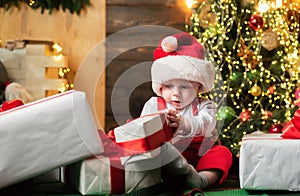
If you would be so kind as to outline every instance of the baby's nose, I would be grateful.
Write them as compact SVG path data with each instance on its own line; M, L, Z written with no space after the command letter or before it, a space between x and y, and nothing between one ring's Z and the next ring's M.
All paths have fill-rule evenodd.
M176 95L180 95L181 93L181 92L180 88L173 88L173 94Z

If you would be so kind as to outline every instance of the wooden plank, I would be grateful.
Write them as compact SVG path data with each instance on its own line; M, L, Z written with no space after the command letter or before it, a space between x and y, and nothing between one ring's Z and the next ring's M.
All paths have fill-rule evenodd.
M137 7L131 6L133 7L127 6L110 6L107 10L107 24L107 33L109 34L131 27L135 26L150 25L161 25L176 28L180 30L184 30L185 13L185 9L180 7L173 7L171 10L167 7L153 6Z
M150 0L152 1L146 0L107 0L107 6L114 5L129 5L133 6L142 5L148 5L165 6L173 6L179 4L180 4L181 1L179 0Z
M153 56L153 52L155 48L154 46L152 47L144 47L134 48L132 49L120 52L119 49L121 48L116 48L108 46L106 50L106 54L109 56L110 54L117 53L121 53L110 63L112 63L115 61L119 61L121 62L125 60L126 61L140 61L140 62L152 60ZM130 42L130 39L126 39L126 37L124 42ZM124 45L129 45L129 43L125 43ZM125 48L123 49L125 50Z
M168 35L180 32L182 31L172 27L165 26L149 25L144 26L138 26L124 29L111 35L107 35L105 42L107 51L106 56L106 61L110 61L113 56L114 59L114 55L119 55L133 49L138 48L137 52L138 51L143 51L143 48L149 47L149 51L155 48L160 40L164 37Z
M144 104L151 96L155 96L151 88L151 83L147 83L143 85L142 85L137 88L130 94L124 90L123 92L119 90L117 95L121 95L120 96L114 97L111 99L109 94L111 93L111 89L107 89L106 93L109 98L106 103L107 103L106 111L107 115L112 115L113 113L112 107L116 107L114 109L117 115L121 115L123 116L129 112L129 113L134 114L134 118L141 114L140 113Z
M127 69L131 69L133 71L143 71L143 74L145 74L144 72L151 74L150 73L150 68L152 64L153 61L149 59L148 59L149 61L140 62L138 59L137 61L131 60L122 60L114 61L108 65L106 71L109 76L119 76L125 72L126 71L131 71ZM140 66L140 70L139 68Z

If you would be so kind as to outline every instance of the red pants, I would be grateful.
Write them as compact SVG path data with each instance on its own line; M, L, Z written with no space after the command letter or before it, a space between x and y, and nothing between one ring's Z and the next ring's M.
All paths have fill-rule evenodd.
M218 183L220 184L224 182L228 174L228 172L232 164L232 153L226 147L209 140L210 139L203 139L203 137L196 137L189 141L181 141L173 145L179 150L189 163L195 167L197 171L209 170L216 169L222 171L222 176ZM189 142L188 148L186 142Z

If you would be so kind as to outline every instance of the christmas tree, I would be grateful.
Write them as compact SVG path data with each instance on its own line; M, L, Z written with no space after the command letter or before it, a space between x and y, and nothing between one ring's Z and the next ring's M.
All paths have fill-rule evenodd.
M192 1L191 13L187 18L186 29L190 34L194 36L207 48L209 58L216 63L216 70L220 72L222 77L216 78L216 83L221 84L219 80L223 80L223 85L215 86L226 92L226 105L219 105L217 116L219 121L222 121L222 131L220 134L220 138L223 144L228 147L237 155L240 147L242 136L256 131L273 132L280 131L286 122L290 120L298 106L300 91L298 87L299 74L300 70L299 50L300 32L299 28L300 18L299 6L295 3L291 1L272 0L242 0L216 0L198 1ZM213 98L225 96L212 92L209 96Z
M80 15L82 9L83 9L87 6L91 6L90 0L74 0L70 1L64 0L66 1L58 0L4 0L6 1L1 0L0 3L0 8L4 8L7 12L10 8L15 7L19 8L19 5L23 3L27 5L33 9L41 9L41 13L43 14L45 10L49 10L49 14L51 14L54 9L58 10L62 9L64 11L69 10L71 14L75 13L78 15Z

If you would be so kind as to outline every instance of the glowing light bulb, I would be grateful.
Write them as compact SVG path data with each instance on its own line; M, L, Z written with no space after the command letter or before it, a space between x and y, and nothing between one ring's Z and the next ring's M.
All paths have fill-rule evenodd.
M189 9L192 8L193 2L193 0L186 0L186 4Z
M276 0L276 7L278 8L282 7L282 0Z
M56 43L52 45L52 47L55 51L56 49L56 52L60 53L62 51L62 47L57 43Z
M263 13L269 10L270 7L267 3L263 3L258 6L258 11L262 13Z

